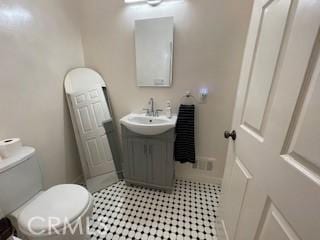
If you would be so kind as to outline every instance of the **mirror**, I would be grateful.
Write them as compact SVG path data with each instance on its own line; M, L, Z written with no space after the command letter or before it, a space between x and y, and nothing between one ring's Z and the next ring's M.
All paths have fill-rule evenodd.
M147 19L135 21L135 39L136 61L136 70L137 86L144 87L170 87L172 82L173 45L173 17L164 17L166 18Z

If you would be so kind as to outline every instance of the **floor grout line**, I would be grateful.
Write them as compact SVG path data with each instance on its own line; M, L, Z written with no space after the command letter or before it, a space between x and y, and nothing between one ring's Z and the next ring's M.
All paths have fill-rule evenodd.
M154 190L141 187L127 186L123 180L105 189L93 194L94 198L94 204L93 215L90 221L91 240L98 240L111 239L109 240L126 239L157 240L159 239L184 240L194 239L217 240L215 225L217 208L219 207L219 197L221 190L220 185L197 183L184 180L176 180L175 187L171 194L166 193L158 190Z

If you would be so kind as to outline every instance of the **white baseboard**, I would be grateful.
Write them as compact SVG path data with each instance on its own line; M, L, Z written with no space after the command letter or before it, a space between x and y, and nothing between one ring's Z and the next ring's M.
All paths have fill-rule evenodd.
M82 174L78 176L73 180L71 182L74 184L84 184L85 183L83 175Z
M119 181L118 177L115 171L110 173L104 174L99 176L93 177L86 180L86 184L89 191L89 192L93 193L106 188L111 185Z
M222 180L219 178L212 177L198 176L176 176L177 179L186 180L194 182L204 183L211 184L217 184L221 185Z
M225 224L223 220L220 221L223 229L224 238L225 240L229 240L229 239L226 228Z
M176 171L175 169L176 177L177 179L181 179L186 180L203 183L217 184L221 184L222 183L222 179L218 177L214 176L212 171L208 171L196 169L192 168L192 164L190 163L186 163L182 164L180 163L176 163Z
M211 161L215 162L216 160L216 158L204 156L196 156L196 161L200 160L201 161Z

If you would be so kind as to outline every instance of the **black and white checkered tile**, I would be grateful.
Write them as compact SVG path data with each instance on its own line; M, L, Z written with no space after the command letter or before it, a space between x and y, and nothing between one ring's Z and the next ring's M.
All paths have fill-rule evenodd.
M183 240L194 239L217 240L215 227L216 213L219 203L219 195L221 190L219 185L203 184L180 180L176 180L174 191L170 194L156 190L128 186L122 181L103 190L94 194L95 201L92 220L90 220L91 240L97 240L108 239L112 240L125 239L160 240L160 239Z

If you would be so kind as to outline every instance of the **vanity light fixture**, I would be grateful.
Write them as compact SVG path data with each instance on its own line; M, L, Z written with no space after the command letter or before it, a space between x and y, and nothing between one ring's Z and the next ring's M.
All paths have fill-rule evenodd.
M163 0L124 0L124 2L129 4L130 3L137 3L141 2L139 3L143 2L147 3L152 6L155 6L161 3Z

